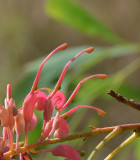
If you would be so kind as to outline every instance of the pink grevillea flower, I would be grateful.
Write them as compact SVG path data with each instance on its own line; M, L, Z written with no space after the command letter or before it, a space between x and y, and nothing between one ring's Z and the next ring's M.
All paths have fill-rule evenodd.
M20 108L16 117L15 118L15 129L14 127L16 134L16 148L20 147L18 145L19 137L25 130L25 120L24 120L22 108ZM30 131L34 129L36 125L37 121L36 115L33 113L33 115L30 121L29 122L28 124L27 122L27 131Z
M39 79L41 72L42 69L47 60L57 51L60 50L64 50L67 46L66 42L65 44L63 44L58 47L48 55L44 61L42 63L39 69L36 77L31 90L29 94L26 97L23 104L23 114L25 122L25 146L28 142L27 135L27 130L28 122L29 124L32 119L33 113L34 108L38 110L44 110L46 106L47 102L46 103L47 97L45 93L38 90L37 91L37 87Z
M96 77L100 77L98 78L103 79L107 76L104 74L99 74L90 76L84 79L79 83L74 91L66 103L65 102L65 96L63 92L59 91L60 87L61 89L61 84L63 80L68 67L69 67L70 64L81 55L86 52L89 53L90 53L95 49L92 47L88 48L82 51L75 56L66 64L54 89L48 96L43 92L42 93L41 89L37 89L37 87L42 68L49 58L58 50L62 50L66 48L67 46L67 44L65 43L56 48L55 50L50 53L42 63L39 68L37 75L33 84L32 88L30 92L26 97L23 104L22 109L23 107L23 115L25 122L25 145L28 144L27 134L28 128L28 123L29 125L33 117L33 113L34 109L39 110L39 111L43 110L43 114L44 122L41 136L44 137L44 128L45 130L46 124L49 129L50 127L51 122L52 124L51 130L47 138L50 138L53 133L58 129L61 130L59 127L60 123L60 115L63 109L64 109L72 102L78 91L82 83L90 79ZM53 120L51 120L54 107L57 111L57 113ZM46 133L45 133L46 136L48 134Z
M84 50L79 53L74 57L66 64L64 68L56 85L53 91L52 92L47 98L48 107L46 108L45 109L43 114L44 118L45 121L43 126L45 126L48 121L50 118L52 114L52 113L54 106L57 111L58 109L58 112L61 112L61 108L62 108L65 102L65 97L63 93L64 92L59 91L59 92L57 91L61 88L61 84L62 82L64 77L67 70L67 69L71 63L81 55L86 52L89 53L91 53L94 49L95 48L92 47L88 48ZM49 119L48 117L49 115ZM44 130L44 127L43 128Z

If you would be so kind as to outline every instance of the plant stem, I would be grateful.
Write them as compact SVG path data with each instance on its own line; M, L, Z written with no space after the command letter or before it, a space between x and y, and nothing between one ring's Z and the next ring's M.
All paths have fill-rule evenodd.
M120 132L123 132L122 128L118 126L119 127L117 127L103 139L96 147L91 153L87 160L92 160L100 149L111 139L117 135L122 133Z
M140 136L140 133L138 132L139 133L135 132L133 134L120 145L111 153L103 160L110 160L122 149L131 142Z
M87 137L91 137L91 136L99 134L112 132L116 127L120 127L124 130L122 131L135 130L140 130L140 123L136 123L138 124L128 124L115 126L102 128L98 128L94 130L87 132L78 133L73 135L70 135L66 137L60 138L56 138L52 139L39 142L37 142L33 144L27 145L23 147L21 147L17 149L15 149L12 151L7 152L3 154L4 159L8 159L11 155L15 155L20 153L24 153L22 152L33 150L43 146L46 146L50 144L54 144L62 142L69 141L85 137L85 138Z
M134 108L140 111L140 103L133 101L135 100L130 99L130 100L126 98L112 90L110 90L109 89L108 94L114 98L118 101L132 107L133 108Z

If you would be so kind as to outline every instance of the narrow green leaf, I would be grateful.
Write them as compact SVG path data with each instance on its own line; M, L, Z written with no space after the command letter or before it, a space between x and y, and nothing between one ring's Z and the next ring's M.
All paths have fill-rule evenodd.
M105 26L101 23L86 9L79 3L72 0L46 0L45 3L45 10L47 14L48 15L53 18L57 20L65 23L74 28L75 28L80 31L89 36L98 36L105 39L110 41L111 42L118 42L122 41L122 39L107 27Z

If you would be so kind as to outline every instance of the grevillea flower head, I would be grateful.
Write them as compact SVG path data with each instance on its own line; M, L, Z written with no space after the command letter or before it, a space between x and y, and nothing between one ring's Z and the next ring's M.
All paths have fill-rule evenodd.
M17 110L15 102L12 96L11 86L9 83L7 86L7 92L5 100L5 107L0 105L0 116L1 124L3 127L3 134L2 143L0 143L3 154L6 150L10 152L6 154L12 153L11 154L19 152L21 149L23 153L20 153L20 159L31 159L30 152L36 153L40 150L34 150L36 146L28 151L24 151L29 148L25 146L28 145L28 138L27 133L35 128L37 122L37 118L34 112L34 109L39 111L43 111L43 121L44 119L41 135L38 141L37 145L45 138L50 141L50 139L53 135L54 138L62 138L68 136L69 132L69 126L65 119L74 112L80 108L89 108L97 111L99 115L104 116L105 112L98 108L91 106L85 105L81 105L77 106L62 114L62 111L72 103L80 88L83 83L90 79L97 77L103 79L107 77L105 74L98 74L87 77L80 81L66 102L65 98L65 94L61 91L60 92L62 82L67 70L71 63L84 53L90 53L95 49L92 47L88 48L80 52L69 61L65 66L53 90L46 88L38 88L39 79L41 74L42 69L44 65L55 52L59 50L63 50L67 47L67 43L64 43L51 52L45 59L41 64L38 71L33 84L31 90L25 98L22 107L18 110ZM80 156L78 151L71 146L67 144L62 144L53 148L45 150L45 152L51 152L54 156L58 156L65 157L65 160L80 160ZM24 147L20 149L19 137L25 130L25 138ZM16 144L13 143L13 137L12 132L13 128L16 134ZM56 116L52 117L54 109L56 112ZM46 90L50 91L48 95L44 92ZM6 142L8 138L8 143ZM2 157L0 154L0 159Z
M63 110L69 105L71 104L79 89L83 82L95 77L99 77L101 79L107 78L105 74L99 74L90 76L84 79L79 83L70 97L66 103L65 102L65 96L63 92L58 90L61 88L61 84L64 78L66 72L71 63L81 55L86 52L86 53L90 53L95 49L92 47L88 48L82 51L75 56L66 64L54 89L48 96L43 92L42 93L42 89L37 89L37 87L42 68L47 61L56 51L60 49L62 50L66 48L67 46L67 44L63 44L55 49L55 50L51 52L41 64L34 82L32 88L30 92L25 99L23 105L23 114L25 122L25 134L27 131L27 126L30 122L32 118L34 109L41 110L39 111L43 110L43 117L44 121L42 133L42 136L45 137L48 135L48 139L56 130L58 131L54 134L56 135L56 133L60 133L62 130L62 128L59 128L60 120L60 115L62 111ZM58 112L54 118L54 119L55 120L51 120L54 107ZM99 109L98 112L101 116L102 115L105 113ZM45 128L51 128L49 135ZM95 107L93 107L91 108L96 110ZM82 106L88 108L90 107L84 106ZM80 109L82 107L81 105ZM74 111L73 109L72 113ZM45 133L44 131L45 129Z

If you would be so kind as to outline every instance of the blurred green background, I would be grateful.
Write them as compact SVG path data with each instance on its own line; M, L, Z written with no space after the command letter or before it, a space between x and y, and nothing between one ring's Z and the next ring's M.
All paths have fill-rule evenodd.
M11 83L14 98L18 107L20 108L26 95L29 92L39 66L43 59L54 49L59 45L66 42L69 44L69 48L54 55L47 63L43 69L40 79L39 87L44 87L53 88L63 68L68 61L81 50L91 46L95 47L95 51L90 55L84 54L80 57L70 66L66 76L62 85L62 89L68 98L80 80L90 75L98 73L105 73L109 77L105 80L93 79L83 84L79 91L71 108L77 105L83 104L92 105L100 108L107 112L106 117L99 117L95 112L84 109L79 110L68 118L68 122L70 126L70 134L90 130L88 125L93 125L97 127L102 127L111 126L128 123L139 123L139 112L135 110L117 102L106 94L110 88L125 96L140 102L140 40L140 23L139 19L140 15L140 0L105 0L107 1L99 0L33 0L23 1L15 0L11 1L7 0L0 0L0 72L1 76L0 81L0 103L3 104L4 99L6 92L6 87L7 83ZM113 160L140 160L140 140L138 139L119 153ZM70 142L75 148L85 151L85 156L81 159L86 160L90 153L105 135L99 135L91 138L86 141L78 140ZM95 158L95 160L102 160L125 139L131 134L127 133L121 136L118 136L105 145ZM30 138L30 143L34 142L39 136L42 123L42 113L35 112L38 116L38 124L34 132L29 132ZM46 152L42 154L32 155L37 159L52 160L57 159ZM56 157L58 160L65 159Z

